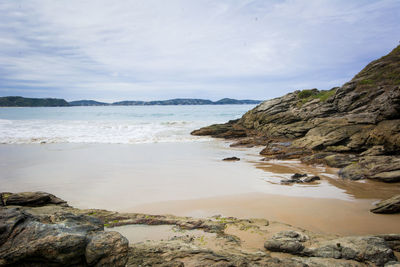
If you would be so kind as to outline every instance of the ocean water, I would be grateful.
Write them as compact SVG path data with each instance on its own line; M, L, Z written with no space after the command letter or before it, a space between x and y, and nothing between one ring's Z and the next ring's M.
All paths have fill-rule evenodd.
M208 138L191 136L190 132L195 129L215 123L222 123L232 119L240 118L244 113L256 105L189 105L187 106L104 106L82 107L47 107L25 108L0 108L0 144L56 143L109 143L124 144L170 142L184 142L208 140Z

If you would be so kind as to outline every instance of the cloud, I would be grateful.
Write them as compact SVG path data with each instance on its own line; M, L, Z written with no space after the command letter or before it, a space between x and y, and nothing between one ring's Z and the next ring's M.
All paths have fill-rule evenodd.
M353 76L372 59L379 57L390 51L398 42L400 30L398 26L399 0L374 1L370 0L343 0L227 1L148 0L116 1L69 1L5 1L0 4L0 40L0 95L55 96L70 99L90 98L101 100L140 99L144 100L179 97L200 97L216 99L223 97L253 98L264 99L280 95L295 89L314 87L325 89L341 84Z

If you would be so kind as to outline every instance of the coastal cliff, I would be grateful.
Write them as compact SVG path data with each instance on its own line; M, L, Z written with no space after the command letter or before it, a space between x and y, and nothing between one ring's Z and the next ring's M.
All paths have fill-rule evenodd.
M192 132L193 135L207 135L223 138L241 138L231 146L241 146L264 145L265 147L260 153L266 159L292 159L297 158L306 163L319 163L334 167L341 168L339 175L344 178L355 180L368 178L385 182L400 182L400 45L387 55L370 63L350 81L341 86L326 90L311 89L293 92L281 97L265 101L246 113L242 118L222 124L211 125Z

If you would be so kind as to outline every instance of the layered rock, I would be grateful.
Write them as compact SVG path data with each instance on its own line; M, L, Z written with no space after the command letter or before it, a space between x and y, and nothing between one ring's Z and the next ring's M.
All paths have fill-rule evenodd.
M385 214L398 213L400 212L400 195L396 195L391 198L381 201L378 203L377 203L375 208L371 209L371 212L376 213L381 213Z
M308 237L299 232L291 231L284 231L275 235L269 240L266 241L264 246L267 250L275 252L281 252L311 257L328 258L337 259L354 260L360 262L370 262L379 266L382 266L389 262L397 261L392 250L383 237L372 236L354 237L345 237L319 242L306 246L305 243L308 239Z
M41 212L37 213L34 209L26 209L26 207L47 207L58 206L65 207L66 202L50 194L42 192L30 192L17 194L5 193L1 194L4 206L0 209L0 266L125 266L128 253L128 240L116 232L104 232L103 222L96 218L85 215L78 215L59 208L58 212L48 214Z
M67 206L67 202L51 194L44 192L32 192L10 193L4 192L0 194L0 206L9 206L13 205L22 206L28 206L32 207L43 206L49 204L53 204L58 205Z
M367 178L385 182L400 182L400 45L387 55L370 63L349 82L340 87L336 87L326 91L320 91L316 89L297 91L278 98L265 101L245 114L238 120L219 125L214 125L194 131L193 135L210 135L215 137L232 138L245 136L245 142L239 140L235 145L244 144L248 147L252 139L254 144L262 144L266 146L260 153L267 158L288 159L299 158L308 163L320 163L335 167L344 168L338 173L341 177L355 180Z

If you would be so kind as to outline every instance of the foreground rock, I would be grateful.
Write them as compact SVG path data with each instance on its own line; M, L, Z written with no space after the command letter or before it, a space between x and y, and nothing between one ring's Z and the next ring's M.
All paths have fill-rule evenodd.
M267 159L300 159L306 163L318 163L343 169L339 173L341 177L352 180L365 179L373 179L378 181L395 183L400 181L400 110L400 45L389 54L369 64L349 82L340 87L336 87L326 91L312 89L293 92L281 97L266 101L249 111L238 120L219 125L214 125L197 130L191 133L197 135L210 135L215 137L228 138L246 137L234 144L257 145L262 145L266 147L259 153Z
M5 207L0 209L0 266L6 265L21 266L102 266L125 266L128 258L128 240L116 232L105 233L102 221L90 216L74 214L60 209L53 214L37 214L33 209L25 209L32 206L36 207L57 205L61 208L66 205L54 204L54 202L63 204L67 203L51 195L41 192L32 192L16 194L2 194L2 200L6 196ZM21 206L16 206L16 202Z
M397 261L392 250L382 237L371 236L361 237L345 237L316 243L312 245L306 246L304 242L308 240L308 237L297 232L291 231L284 231L275 235L265 243L265 249L276 252L281 252L312 257L352 260L359 262L369 262L381 266L388 262Z
M275 252L283 252L293 254L301 254L305 247L304 247L303 243L309 239L307 236L295 231L282 231L275 235L269 240L265 242L264 246L267 250Z
M34 207L39 206L43 206L49 204L53 204L67 206L66 201L63 200L51 194L44 192L31 192L13 193L9 193L5 192L0 194L0 206L12 205L27 206Z
M376 213L390 214L395 213L400 213L400 194L389 199L381 201L382 202L377 203L375 208L371 209L371 212Z
M0 208L0 266L216 266L349 266L395 266L399 264L392 251L400 251L400 235L396 234L358 237L341 237L317 234L288 225L261 219L241 219L217 216L207 219L195 219L188 217L178 217L170 215L151 215L131 213L120 213L96 209L82 210L67 206L64 200L61 204L48 203L43 205L27 206L7 205ZM127 240L115 231L103 231L104 227L116 227L129 224L160 225L171 225L186 233L166 240L157 240L128 244ZM47 193L39 192L16 194L15 198L22 195L37 198ZM211 233L207 235L191 234L193 229ZM7 198L13 197L11 193L7 193ZM269 252L281 252L273 255Z

